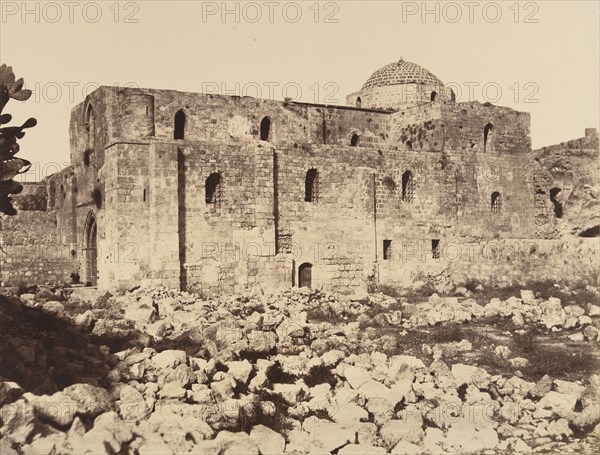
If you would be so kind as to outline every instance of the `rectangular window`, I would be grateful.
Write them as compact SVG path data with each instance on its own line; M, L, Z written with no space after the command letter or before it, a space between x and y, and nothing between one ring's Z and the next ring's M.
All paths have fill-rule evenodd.
M392 256L392 241L390 240L384 240L383 243L383 259L386 260L390 260Z
M433 259L439 259L440 257L440 240L438 239L433 239L431 243L432 251L432 255Z

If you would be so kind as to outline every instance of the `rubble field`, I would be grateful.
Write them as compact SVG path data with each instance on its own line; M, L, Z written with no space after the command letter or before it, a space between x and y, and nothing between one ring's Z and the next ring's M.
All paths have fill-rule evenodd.
M528 289L502 299L460 288L451 296L413 294L394 297L380 293L349 297L303 288L269 294L257 293L209 298L159 287L134 289L89 299L81 289L40 287L27 292L0 295L1 352L0 403L0 454L265 454L403 454L600 453L599 291L588 286L583 294L563 290L548 298Z

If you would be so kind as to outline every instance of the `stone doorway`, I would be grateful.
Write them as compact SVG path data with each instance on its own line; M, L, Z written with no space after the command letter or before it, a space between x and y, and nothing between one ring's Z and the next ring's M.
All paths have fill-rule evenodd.
M308 263L304 263L299 266L299 287L306 287L310 288L312 283L312 264Z
M85 283L89 286L97 286L97 277L98 273L97 268L97 225L95 215L90 214L86 223L85 234L85 245L84 249L85 255Z

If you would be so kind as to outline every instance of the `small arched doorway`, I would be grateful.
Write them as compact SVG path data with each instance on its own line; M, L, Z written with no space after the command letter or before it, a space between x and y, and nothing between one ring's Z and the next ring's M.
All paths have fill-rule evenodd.
M308 263L304 263L299 266L299 287L306 287L311 288L312 282L312 264Z
M85 241L85 245L84 249L86 262L85 267L85 283L89 286L97 286L97 277L98 273L97 268L97 225L95 217L91 212L86 222L84 237Z

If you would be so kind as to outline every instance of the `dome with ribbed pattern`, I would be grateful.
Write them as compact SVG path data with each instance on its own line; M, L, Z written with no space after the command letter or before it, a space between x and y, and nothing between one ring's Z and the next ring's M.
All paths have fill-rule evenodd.
M429 71L422 67L414 63L405 61L401 58L399 61L386 65L374 72L369 78L362 88L363 90L372 87L396 85L409 84L443 85L442 81Z

